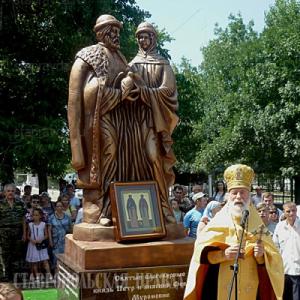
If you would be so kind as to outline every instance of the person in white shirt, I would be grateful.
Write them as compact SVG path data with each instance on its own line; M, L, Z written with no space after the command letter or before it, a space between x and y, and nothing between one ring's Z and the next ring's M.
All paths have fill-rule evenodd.
M83 208L81 207L78 211L76 218L75 223L76 224L82 223L83 219Z
M288 202L283 205L285 219L277 224L273 237L273 240L276 246L278 247L283 259L285 276L285 282L283 300L300 300L300 221L297 215L297 208L295 203L291 202Z
M262 202L262 187L260 186L256 186L254 189L256 193L253 195L251 199L253 204L256 206L260 203Z

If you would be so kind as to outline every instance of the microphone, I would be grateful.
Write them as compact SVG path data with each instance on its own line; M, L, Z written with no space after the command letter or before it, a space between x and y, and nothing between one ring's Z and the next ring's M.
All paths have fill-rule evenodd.
M249 210L244 210L242 214L242 217L240 225L244 230L245 228L245 227L249 214Z

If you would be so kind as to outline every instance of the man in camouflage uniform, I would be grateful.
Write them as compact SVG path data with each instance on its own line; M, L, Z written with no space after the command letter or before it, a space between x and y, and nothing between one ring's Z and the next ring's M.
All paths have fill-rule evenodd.
M22 266L24 262L23 258L24 256L24 244L22 238L24 241L23 232L23 222L26 211L22 202L14 197L16 188L14 184L7 184L4 188L4 194L5 198L0 201L0 281L13 280L15 273L22 270Z

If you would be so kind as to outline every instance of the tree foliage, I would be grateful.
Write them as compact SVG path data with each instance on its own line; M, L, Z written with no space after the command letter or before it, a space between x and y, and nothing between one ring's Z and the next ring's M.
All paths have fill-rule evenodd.
M299 175L300 159L300 117L300 72L300 2L293 0L277 0L275 4L266 15L266 26L261 34L256 33L253 28L253 21L245 25L241 15L230 16L228 26L224 29L216 26L215 37L203 50L203 62L198 71L197 77L196 92L188 92L194 99L198 98L201 106L201 112L197 122L191 122L183 125L189 128L189 135L194 138L190 141L190 149L187 153L187 162L191 156L197 157L191 168L203 169L209 172L221 172L228 164L238 162L248 163L254 167L256 171L271 174L279 174L287 176ZM194 113L196 106L191 106L190 111L184 114ZM183 93L185 88L181 86L183 82L179 84L179 92ZM181 72L177 77L185 75Z
M55 0L47 1L33 0L31 1L4 1L2 4L0 65L1 91L0 120L0 166L0 180L5 182L13 180L13 172L15 168L25 169L39 174L39 179L43 189L47 187L46 175L58 176L63 172L70 159L66 118L66 112L68 81L69 72L75 55L81 48L95 43L95 38L92 29L98 16L102 14L112 14L125 24L121 35L121 50L129 60L134 56L137 50L134 34L137 25L151 15L138 7L134 0L99 0L95 1L81 0ZM160 46L163 50L163 41Z
M195 138L195 133L194 128L202 114L203 100L203 96L201 92L201 80L198 69L196 67L192 67L187 59L183 58L181 63L178 67L174 66L176 78L178 93L179 108L178 115L180 119L179 124L174 133L173 137L175 141L174 146L174 150L176 154L177 161L176 168L179 172L194 172L195 151L200 145L201 141Z

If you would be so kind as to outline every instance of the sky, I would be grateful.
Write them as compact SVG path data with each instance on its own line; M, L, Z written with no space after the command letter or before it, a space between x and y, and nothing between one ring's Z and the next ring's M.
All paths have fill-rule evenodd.
M246 25L250 20L254 20L254 29L260 33L264 27L264 17L269 8L275 4L275 0L136 0L137 5L142 9L151 12L151 18L146 20L157 25L159 29L165 29L175 40L165 44L165 48L170 49L169 53L172 59L172 63L179 64L182 57L186 57L190 61L193 66L197 66L201 63L202 57L200 49L208 44L209 40L214 39L214 30L216 22L224 29L228 23L228 17L231 13L236 15L240 12Z

